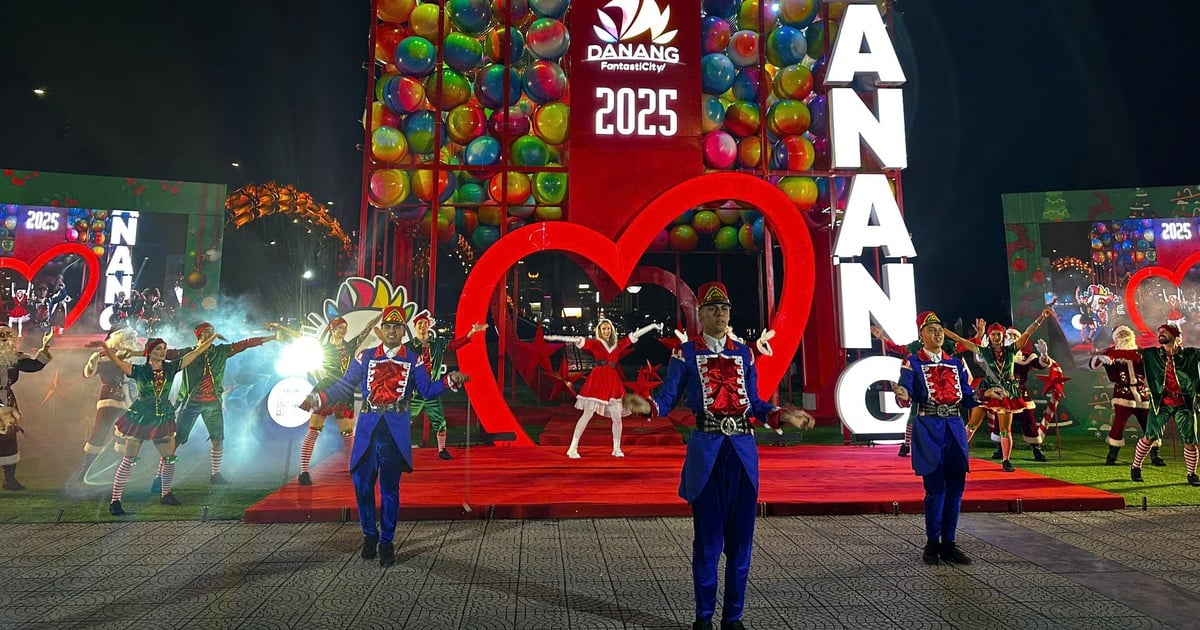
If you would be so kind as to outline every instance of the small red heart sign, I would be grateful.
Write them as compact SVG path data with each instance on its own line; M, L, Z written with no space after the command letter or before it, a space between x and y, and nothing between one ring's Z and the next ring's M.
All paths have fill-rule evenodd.
M1126 308L1134 325L1143 333L1151 334L1155 331L1147 325L1137 305L1136 292L1138 285L1144 280L1152 276L1164 278L1176 286L1180 286L1189 270L1194 266L1200 263L1200 250L1191 254L1178 263L1173 270L1158 266L1145 267L1135 272L1129 279L1126 285L1124 297Z
M39 270L56 257L69 254L76 254L81 256L87 269L85 276L85 283L80 295L66 315L63 327L68 328L82 315L95 295L100 279L100 265L98 257L90 248L78 243L61 243L44 251L28 264L21 260L9 257L0 258L0 268L12 269L31 282Z

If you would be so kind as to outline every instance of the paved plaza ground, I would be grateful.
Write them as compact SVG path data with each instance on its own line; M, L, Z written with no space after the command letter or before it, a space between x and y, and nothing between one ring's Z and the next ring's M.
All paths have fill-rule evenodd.
M237 522L164 522L0 525L0 628L35 628L686 628L694 618L690 574L691 522L687 518L427 521L401 523L397 536L398 564L386 570L357 556L361 538L356 524L247 525ZM760 518L744 620L748 628L1031 628L1070 629L1190 628L1200 624L1200 507L1149 510L965 515L960 528L959 545L975 559L973 566L925 566L920 559L924 523L920 515Z

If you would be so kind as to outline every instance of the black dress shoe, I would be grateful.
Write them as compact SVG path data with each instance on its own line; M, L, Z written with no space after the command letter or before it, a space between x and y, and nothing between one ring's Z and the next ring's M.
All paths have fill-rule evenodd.
M1149 458L1153 466L1166 466L1167 464L1160 454L1159 447L1152 447L1149 454Z
M943 561L957 564L968 565L973 561L959 549L954 542L944 542L941 546L939 557Z
M907 444L901 444L898 451L897 455L900 457L905 457L909 456L910 450L910 446Z
M1200 486L1200 477L1196 474L1188 474L1187 477L1187 481L1189 485L1194 486Z
M377 557L378 537L372 536L364 536L361 553L361 558L369 560Z
M1033 447L1033 457L1034 461L1041 462L1047 462L1048 459L1043 452L1040 447Z
M1003 457L1002 449L998 446L992 454L990 458L996 460L1002 459Z
M1014 472L1016 471L1015 467L1011 464L1010 460L1003 460L1002 465L1002 470L1005 472Z
M153 495L161 495L162 487L162 478L157 476L156 476L152 482L150 489L150 493Z
M1116 465L1117 460L1119 455L1120 447L1118 446L1110 446L1108 455L1106 456L1105 465Z
M712 630L712 622L696 619L691 626L692 630Z
M745 630L745 626L741 620L735 620L733 621L722 621L720 625L721 630Z
M384 568L392 566L395 564L394 546L393 543L381 543L379 546L379 560L380 566Z
M217 485L223 485L229 483L219 472L210 476L210 484Z
M312 481L309 472L304 472L299 474L298 481L299 485L306 486L312 486Z
M449 452L445 449L441 449L438 454L438 458L442 460L451 460L453 459Z
M1131 467L1130 472L1130 477L1131 481L1138 482L1143 482L1142 470L1139 468L1135 468Z
M122 507L120 500L110 502L109 511L110 515L117 516L122 516L126 514Z
M178 506L182 504L173 494L173 492L168 492L168 493L160 497L160 504L168 506Z
M939 559L940 551L938 543L934 542L927 542L923 550L922 558L925 563L929 565L935 565L939 564Z

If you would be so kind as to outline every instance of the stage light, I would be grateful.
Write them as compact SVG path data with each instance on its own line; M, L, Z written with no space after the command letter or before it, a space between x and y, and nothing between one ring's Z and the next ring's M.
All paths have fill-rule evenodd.
M240 167L240 163L236 162L231 162L231 166L235 168L236 168Z
M276 241L272 241L267 244L272 246L275 245L276 245Z
M303 273L302 277L303 279L308 280L313 278L315 274L311 270L307 270Z
M627 291L631 294L638 294L643 288L639 285L633 285L629 287L628 286Z
M334 202L332 201L328 201L327 200L326 205L330 206L334 206Z
M41 97L45 97L46 93L45 89L39 88L38 88L33 90L33 92L36 96Z
M314 337L302 337L285 345L281 351L278 359L275 364L275 371L280 377L297 376L303 376L317 371L323 367L324 354L320 342Z

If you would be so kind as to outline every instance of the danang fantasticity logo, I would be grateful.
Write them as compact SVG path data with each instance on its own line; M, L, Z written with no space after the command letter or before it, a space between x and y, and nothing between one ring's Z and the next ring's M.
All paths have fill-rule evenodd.
M656 0L612 0L597 11L598 24L592 26L601 44L591 44L586 47L585 62L599 62L601 70L649 72L662 72L668 64L680 64L678 48L669 45L677 35L677 29L669 29L671 13L669 4L665 9L659 7ZM619 16L619 24L613 17L606 9L615 9Z

